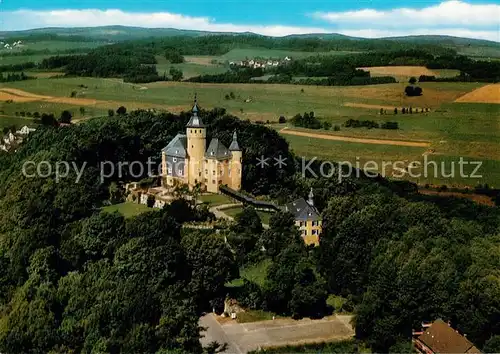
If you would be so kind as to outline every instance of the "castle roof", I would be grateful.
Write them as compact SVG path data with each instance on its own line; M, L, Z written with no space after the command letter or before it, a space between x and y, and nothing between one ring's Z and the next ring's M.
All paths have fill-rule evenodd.
M237 139L237 135L236 130L233 134L233 139L230 145L229 150L232 151L241 151L241 147L240 149Z
M284 210L293 214L295 219L301 221L314 221L321 220L321 217L318 211L314 206L309 204L303 197L285 205Z
M206 150L205 157L209 159L214 159L221 160L230 159L232 156L231 152L220 142L218 138L213 138L210 143L208 149Z
M178 157L182 158L186 158L187 154L187 149L186 151L187 143L187 139L186 135L181 134L177 134L170 142L162 151L168 156Z
M189 121L186 126L188 128L204 128L205 126L201 119L198 115L199 109L197 105L197 98L195 94L194 105L192 109L192 115Z

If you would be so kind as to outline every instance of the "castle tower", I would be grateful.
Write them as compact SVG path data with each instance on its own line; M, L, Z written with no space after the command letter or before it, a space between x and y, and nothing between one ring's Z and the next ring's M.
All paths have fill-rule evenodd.
M312 207L314 207L314 199L313 188L311 188L309 193L307 203Z
M202 176L204 162L204 158L206 147L206 128L198 114L197 98L195 94L194 105L192 111L192 115L186 127L187 145L187 153L189 158L188 165L188 176L187 180L190 188L196 185L196 183L203 183L203 174Z
M230 188L231 188L237 191L241 190L242 176L242 160L243 154L241 149L239 146L237 139L237 135L236 130L233 134L233 139L229 149L232 154L231 164L230 165L230 181L231 179Z

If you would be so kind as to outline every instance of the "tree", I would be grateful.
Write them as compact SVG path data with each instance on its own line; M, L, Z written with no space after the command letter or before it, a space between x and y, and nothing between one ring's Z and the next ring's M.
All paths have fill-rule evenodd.
M169 72L171 76L173 81L181 81L183 77L183 72L179 69L177 69L173 67L171 67Z
M415 96L421 96L423 91L422 90L420 87L416 86L408 86L405 88L405 92L406 96L410 97Z
M191 275L190 288L196 296L197 302L200 310L207 309L210 300L217 298L225 298L225 284L236 277L238 273L238 268L236 264L233 260L233 255L222 238L214 234L208 235L202 232L188 231L182 237L181 244L185 253L187 262Z
M70 111L64 110L61 114L59 121L60 123L67 124L71 124L72 115Z
M411 77L409 80L409 82L412 86L413 85L417 83L417 79L415 77Z
M80 107L79 109L81 117L82 116L84 116L86 111L85 108L86 107Z
M113 117L115 113L114 110L110 109L108 111L108 117Z
M266 283L264 291L268 309L279 314L290 314L295 318L300 318L305 316L318 317L322 316L326 308L326 301L327 295L324 282L318 281L308 261L307 253L303 243L301 244L291 244L282 250L268 269L266 279Z
M290 213L275 213L270 219L269 229L265 230L259 242L259 248L264 247L266 254L273 258L277 256L282 250L291 245L299 245L304 246L304 243L295 225L294 216Z
M488 353L500 353L500 335L494 335L486 342L483 348L483 352Z
M54 114L50 114L42 113L40 120L41 124L45 126L58 126L59 122L55 119Z
M117 110L117 112L116 110L117 115L122 116L126 115L127 111L126 107L122 106L120 106Z
M174 48L168 48L165 53L165 57L169 62L173 64L182 63L184 62L184 58L180 53L179 51Z
M235 218L236 224L231 227L230 234L228 238L229 242L236 253L238 261L241 264L251 261L260 254L260 249L256 246L263 231L262 221L253 207L245 207L241 213L237 214Z
M323 121L323 129L326 130L330 130L332 125L330 122L325 121L324 123Z
M282 124L286 123L286 118L284 116L280 116L278 121L281 125Z

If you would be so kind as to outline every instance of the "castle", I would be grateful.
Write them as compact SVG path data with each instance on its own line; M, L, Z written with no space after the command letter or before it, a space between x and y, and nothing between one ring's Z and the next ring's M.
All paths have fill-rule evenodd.
M163 174L162 183L164 187L171 188L177 183L186 184L191 189L199 183L201 190L212 193L219 193L219 186L225 185L230 188L237 191L241 190L242 172L242 160L243 154L237 140L237 135L235 131L229 149L221 143L218 138L213 138L207 148L206 139L206 127L199 115L196 96L192 110L192 115L186 126L186 134L177 134L162 151L162 168Z

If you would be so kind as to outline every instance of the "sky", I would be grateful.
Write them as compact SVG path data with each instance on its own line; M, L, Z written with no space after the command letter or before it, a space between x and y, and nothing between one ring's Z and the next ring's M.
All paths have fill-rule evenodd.
M246 0L81 0L0 0L0 30L20 30L47 27L82 27L116 25L171 28L228 32L251 32L273 36L310 33L337 33L359 37L373 38L410 35L427 35L434 34L493 40L500 43L500 3L488 0L448 1L420 0L414 1L400 0Z

